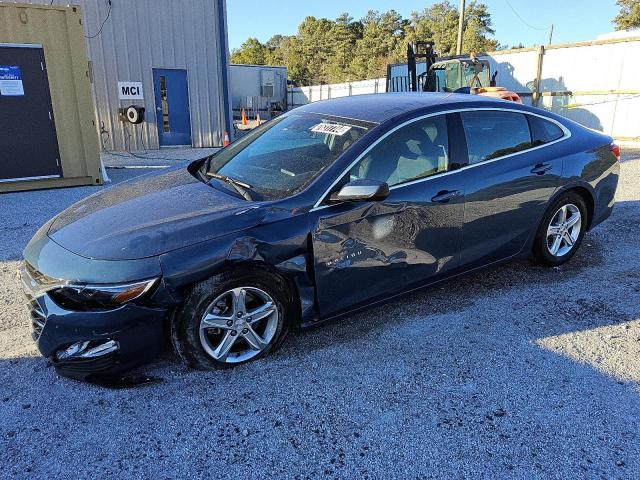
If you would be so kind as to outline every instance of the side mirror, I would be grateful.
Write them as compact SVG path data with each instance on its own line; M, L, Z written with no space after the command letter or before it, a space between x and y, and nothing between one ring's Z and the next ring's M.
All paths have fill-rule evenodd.
M342 187L338 192L334 192L330 198L330 202L347 202L370 201L377 201L384 200L389 194L389 188L387 183L374 180L364 179L349 182Z

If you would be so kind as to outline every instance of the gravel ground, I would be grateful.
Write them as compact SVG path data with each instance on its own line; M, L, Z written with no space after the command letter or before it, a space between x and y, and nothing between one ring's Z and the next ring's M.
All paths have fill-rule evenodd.
M543 269L524 262L514 263L400 300L312 331L292 335L280 351L263 361L226 371L200 372L186 370L170 355L144 370L165 380L161 383L130 390L108 390L57 377L32 346L20 291L13 278L20 251L41 223L69 204L94 191L95 187L0 195L0 470L4 478L43 478L111 476L121 478L316 478L321 476L351 478L640 478L640 260L637 229L640 224L640 152L626 153L616 210L609 220L586 236L582 249L569 264L557 269ZM109 170L114 182L145 173L141 170Z

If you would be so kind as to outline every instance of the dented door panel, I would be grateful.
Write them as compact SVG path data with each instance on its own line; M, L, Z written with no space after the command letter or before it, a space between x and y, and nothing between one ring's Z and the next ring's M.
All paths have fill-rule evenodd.
M393 189L389 197L383 202L347 203L326 207L310 213L315 274L320 312L323 317L332 316L378 299L391 296L421 284L436 281L458 266L461 241L464 197L455 174L431 179ZM432 202L431 198L446 190L459 190L459 195L445 203Z

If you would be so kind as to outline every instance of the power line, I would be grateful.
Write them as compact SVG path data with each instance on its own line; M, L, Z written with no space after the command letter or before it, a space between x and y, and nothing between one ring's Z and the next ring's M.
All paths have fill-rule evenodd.
M541 28L533 26L524 20L514 8L509 1L510 0L505 0L506 3L522 23L532 29L540 31L546 31L549 29L547 28Z
M101 34L105 24L110 17L112 9L112 1L108 0L108 3L109 7L107 15L103 21L98 31L93 35L88 35L90 36L85 35L85 38L90 39L91 39L95 38Z

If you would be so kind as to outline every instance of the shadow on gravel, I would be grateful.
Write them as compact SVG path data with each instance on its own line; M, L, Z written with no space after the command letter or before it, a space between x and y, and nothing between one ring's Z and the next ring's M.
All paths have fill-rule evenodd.
M602 267L606 262L605 253L607 246L603 239L589 234L585 238L582 247L568 264L555 268L545 268L526 260L518 260L463 277L433 288L426 288L394 300L384 305L367 310L340 320L320 325L317 329L331 329L332 333L326 336L326 344L334 343L336 339L348 341L352 340L356 333L374 333L376 329L388 329L400 318L413 317L422 317L425 322L433 315L448 315L463 314L481 299L491 298L498 302L510 302L509 297L514 297L509 305L515 314L523 305L523 301L527 305L534 304L541 310L547 303L547 299L533 295L528 299L524 297L519 298L518 292L524 288L527 291L542 289L554 290L567 283L589 275L594 267ZM596 313L600 308L596 304L582 303L579 298L575 300L584 312L575 312L579 317L589 313L591 305ZM610 310L611 315L604 323L622 321L627 318ZM307 332L298 333L297 337L303 342L306 335L315 335L316 328ZM549 335L565 330L559 325L558 330L552 325L547 325Z
M258 362L225 371L201 372L187 370L170 354L142 371L166 381L137 390L110 390L58 378L42 358L20 356L29 343L27 326L0 313L12 326L0 332L0 471L14 477L53 478L72 471L81 478L98 473L125 478L206 476L206 471L227 477L268 478L317 478L321 476L349 478L532 478L637 478L640 467L640 397L632 347L640 335L640 264L636 229L640 222L640 202L621 202L611 219L586 236L583 247L569 264L557 269L540 268L525 261L515 262L403 298L325 326L291 336L280 351ZM15 313L15 289L0 285L0 299ZM13 230L4 230L4 241L18 248L22 241Z

